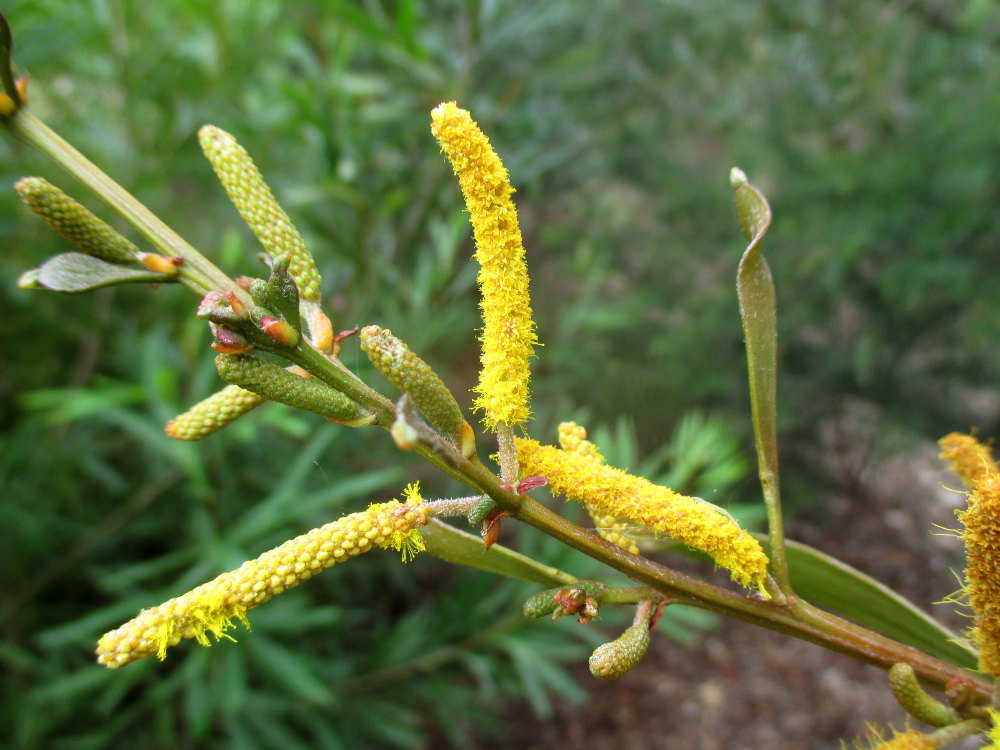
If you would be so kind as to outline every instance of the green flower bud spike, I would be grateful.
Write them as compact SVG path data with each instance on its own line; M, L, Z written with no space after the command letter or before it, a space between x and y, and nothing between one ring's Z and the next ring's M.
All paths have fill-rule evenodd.
M249 155L230 134L209 124L199 131L199 139L203 150L232 202L272 259L284 253L289 253L289 272L297 284L299 292L303 299L315 304L320 302L320 276L312 256L306 247L303 239L275 198Z
M650 642L650 622L654 611L653 602L646 601L639 604L632 626L626 629L619 638L600 646L594 651L589 660L590 671L597 678L607 680L618 679L633 669L645 654Z
M253 356L221 354L216 358L216 367L224 380L268 399L325 416L328 420L354 427L367 426L375 420L373 416L345 395L316 379L303 377L288 371L273 363Z
M274 310L282 316L286 322L296 329L300 328L299 297L298 288L289 271L290 255L284 254L277 257L272 264L270 276L266 283L266 289L267 307Z
M924 691L917 680L913 667L905 663L897 663L889 671L889 680L892 691L897 700L907 713L924 723L937 727L945 727L962 721L960 715L951 707L935 699Z
M21 178L15 185L15 189L28 207L55 231L73 243L89 255L115 264L135 264L141 257L138 247L61 190L40 177Z
M411 397L415 405L425 416L431 425L461 445L468 443L463 438L463 430L466 424L456 400L448 388L427 363L411 351L404 342L392 335L390 330L371 325L364 328L360 333L361 347L372 363L392 384Z
M229 385L197 404L187 411L168 422L165 429L167 435L174 439L188 441L200 440L216 432L254 409L266 400L263 396L233 385Z

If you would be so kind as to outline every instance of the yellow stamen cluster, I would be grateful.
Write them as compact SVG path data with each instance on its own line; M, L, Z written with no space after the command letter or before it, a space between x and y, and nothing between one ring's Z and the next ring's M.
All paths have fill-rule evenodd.
M628 524L615 516L601 511L597 506L587 502L586 509L594 522L597 533L609 541L634 554L639 554L639 549L634 539L627 534ZM558 430L560 447L564 450L582 456L586 456L599 463L603 464L604 460L595 444L587 440L587 430L574 422L564 422L559 425Z
M257 407L265 401L264 397L234 385L229 385L195 405L187 411L168 422L165 429L167 435L175 440L196 441L211 435Z
M484 422L493 429L500 422L513 425L525 423L529 416L528 402L529 360L537 341L530 305L528 276L523 246L507 170L468 111L461 109L453 102L440 104L432 113L432 132L447 155L459 179L472 224L480 269L478 280L481 289L483 320L481 370L475 407L485 412Z
M21 179L14 187L22 199L35 214L41 218L54 230L90 255L112 263L127 264L137 262L141 252L134 244L65 193L42 178L32 177Z
M186 638L195 638L201 645L210 645L209 633L217 639L240 620L247 626L246 612L331 566L377 547L398 549L402 552L404 561L425 547L418 531L429 521L429 506L423 502L416 485L410 485L405 492L406 503L395 501L371 505L366 511L354 513L288 541L240 567L163 604L143 611L134 619L102 637L97 647L98 662L113 669L152 655L165 658L166 649Z
M313 258L302 237L276 199L249 155L231 134L208 124L199 131L199 139L204 152L235 207L271 257L286 253L290 255L289 272L298 286L299 293L303 299L313 303L319 303L321 279Z
M992 472L980 477L975 488L969 495L967 509L958 513L958 518L964 526L961 536L966 548L967 561L965 590L974 613L974 626L970 633L980 652L980 670L992 675L1000 677L1000 473Z
M896 733L893 738L885 742L881 742L872 749L874 750L932 750L939 745L929 736L914 730L910 730L903 733Z
M968 488L973 490L983 476L998 473L998 468L989 448L978 441L975 437L958 433L951 433L940 440L939 444L942 450L940 457L950 463L953 470L961 478Z
M682 495L621 470L597 463L591 458L568 452L527 439L516 439L517 453L523 475L539 475L547 477L551 491L575 500L593 505L601 511L665 534L707 554L720 566L728 570L735 581L747 587L755 587L763 591L768 561L759 543L727 516L704 502Z

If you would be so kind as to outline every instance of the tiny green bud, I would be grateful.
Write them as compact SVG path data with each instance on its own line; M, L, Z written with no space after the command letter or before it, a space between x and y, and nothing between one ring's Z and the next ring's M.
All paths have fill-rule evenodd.
M76 245L89 255L112 263L123 264L135 263L140 257L140 250L132 243L82 205L42 178L28 177L17 182L15 188L26 205L55 231ZM153 270L176 274L176 266L167 271Z
M196 312L196 317L207 320L218 325L238 325L250 319L249 313L243 303L232 292L224 291L210 291L204 295Z
M304 299L318 303L320 299L320 277L313 258L298 231L274 197L248 153L240 146L232 135L213 126L205 126L198 132L201 146L229 197L247 224L272 258L287 252L290 256L289 272L297 284L299 292Z
M371 325L361 330L361 347L366 353L374 366L394 385L412 398L415 405L426 417L432 426L456 440L461 442L464 420L457 402L447 387L428 364L411 351L404 342L392 335L390 330Z
M298 287L288 270L289 266L290 254L283 254L274 259L270 275L266 283L267 291L267 302L265 306L276 311L295 329L300 328L299 299Z
M906 663L896 663L889 671L889 680L892 691L898 702L910 715L931 726L942 727L957 723L961 718L957 711L927 694L919 684L913 667Z
M322 415L333 421L351 426L362 426L373 423L374 417L347 396L315 378L305 378L286 370L274 363L252 356L235 356L221 353L216 359L216 367L224 380L271 400Z
M497 507L495 501L487 495L482 495L471 507L467 515L467 520L472 527L480 527L485 520Z
M165 429L167 436L178 440L195 441L211 435L251 411L265 401L263 397L234 385L229 385L168 422Z
M523 612L526 617L536 619L547 616L552 616L558 607L555 598L561 589L554 588L544 590L536 593L528 597L525 601L523 607Z
M650 634L648 628L644 625L628 627L619 638L600 646L594 651L589 660L590 672L599 679L612 680L617 679L633 669L645 654L650 642Z

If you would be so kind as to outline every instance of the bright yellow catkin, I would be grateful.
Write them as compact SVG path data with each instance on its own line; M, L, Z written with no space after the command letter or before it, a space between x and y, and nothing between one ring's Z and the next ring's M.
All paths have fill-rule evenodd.
M896 733L892 739L874 746L873 750L932 750L938 746L930 737L914 730L911 730L904 733Z
M166 434L173 439L188 441L200 440L220 430L266 401L264 397L234 385L229 385L195 405L187 411L168 422L165 428Z
M271 257L286 253L290 255L289 273L297 284L299 293L303 299L313 303L319 303L321 279L313 258L302 237L276 199L249 155L230 134L214 126L206 125L199 132L199 139L204 152L235 207Z
M585 506L594 523L597 533L604 538L634 554L639 554L639 549L635 541L626 533L629 525L612 514L605 513L591 503ZM564 422L559 425L558 429L560 448L581 456L586 456L599 463L603 464L604 460L595 444L588 440L586 428L574 422Z
M537 340L530 304L527 266L515 207L511 198L513 191L506 169L469 112L449 101L432 110L432 132L448 157L459 180L470 216L480 267L478 278L482 296L481 306L483 315L481 370L475 409L485 411L484 422L493 429L500 421L510 425L524 424L529 416L528 404L530 371L529 361Z
M113 669L152 655L165 658L166 649L186 638L194 638L202 645L210 645L209 633L217 639L239 621L248 626L246 612L325 569L376 547L391 547L402 551L404 560L425 548L418 532L429 520L429 507L420 496L416 484L407 487L405 504L395 501L371 505L367 510L351 514L284 543L242 566L161 605L142 611L137 617L103 636L97 645L98 662Z
M965 592L974 613L974 626L970 633L980 652L980 670L992 675L1000 677L1000 474L992 473L982 476L969 496L967 509L957 514L964 527L961 534L966 550L967 560Z
M968 488L974 489L981 478L988 474L998 474L998 468L989 448L981 443L974 437L957 433L951 433L940 440L939 444L942 450L940 457L950 463L953 470L961 478Z
M545 476L553 493L595 506L601 511L669 536L709 555L717 565L728 570L734 580L745 586L764 590L768 560L757 540L741 528L727 516L704 503L625 472L596 462L591 458L564 451L552 446L542 446L536 440L515 439L522 474Z

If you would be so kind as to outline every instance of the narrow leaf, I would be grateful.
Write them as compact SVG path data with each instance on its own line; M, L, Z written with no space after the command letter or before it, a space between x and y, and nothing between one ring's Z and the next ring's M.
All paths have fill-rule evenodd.
M741 170L734 168L730 176L739 223L749 243L740 262L737 275L737 292L747 354L751 407L760 480L767 509L772 550L771 571L783 589L787 589L788 578L782 543L783 534L781 521L776 424L776 308L774 284L770 269L761 251L761 243L771 224L771 209L765 197L749 183Z
M37 279L40 286L53 291L68 293L77 293L114 285L139 282L156 282L163 283L177 281L176 277L153 272L143 269L136 269L109 263L82 253L70 252L58 255L50 259L39 268Z
M482 539L434 519L420 531L428 552L447 561L551 587L569 584L577 580L576 576L543 564L499 544L494 544L489 550L485 549Z
M869 576L833 557L802 543L786 540L786 551L795 592L812 603L834 611L857 623L960 667L975 671L978 661L976 653L961 643L960 637L896 592Z

